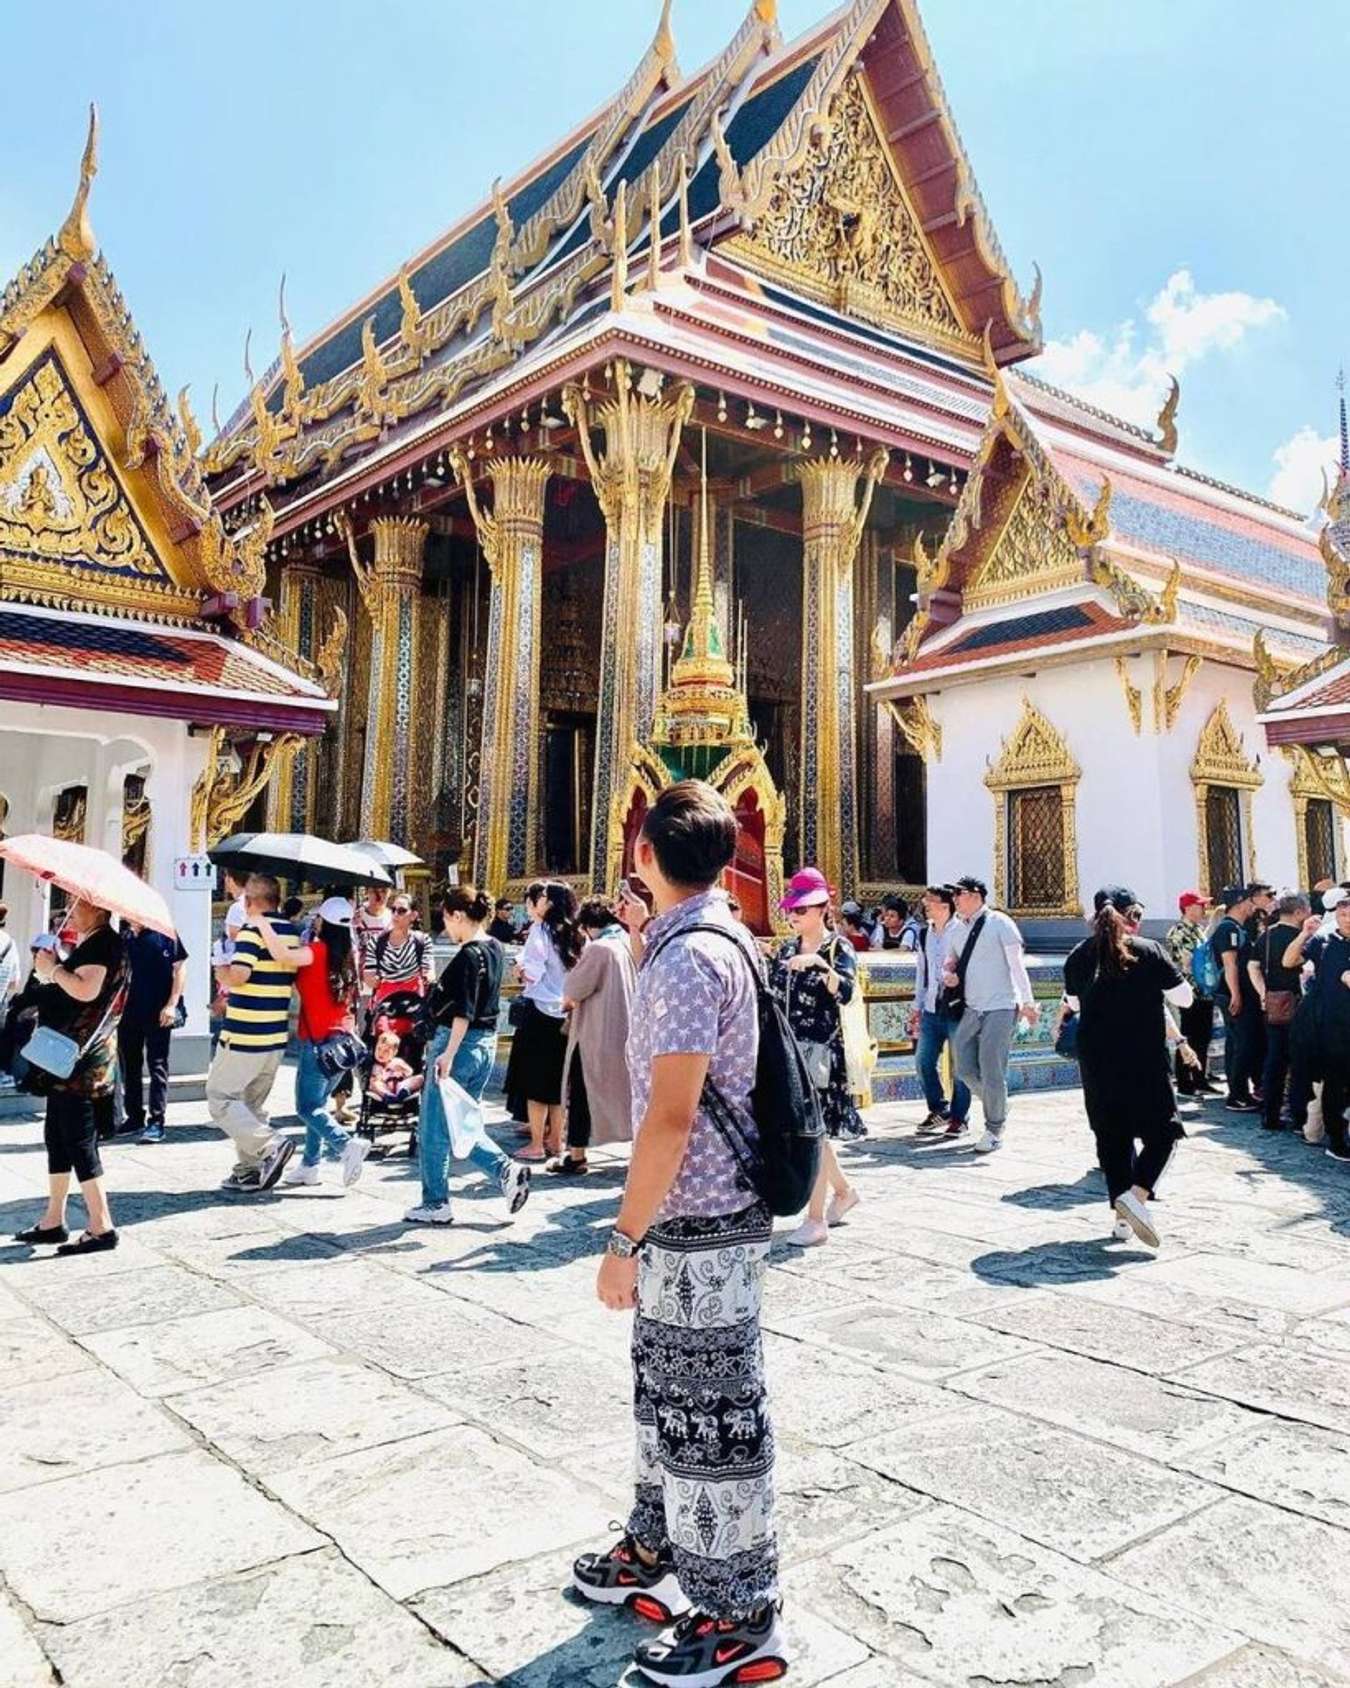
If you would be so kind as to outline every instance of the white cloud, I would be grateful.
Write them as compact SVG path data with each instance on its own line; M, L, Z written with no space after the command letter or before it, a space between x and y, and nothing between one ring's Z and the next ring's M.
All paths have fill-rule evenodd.
M1037 374L1096 406L1142 426L1152 426L1167 393L1169 375L1181 379L1188 368L1211 353L1233 350L1248 334L1285 318L1285 309L1274 300L1238 291L1200 293L1188 268L1175 271L1146 308L1144 324L1128 318L1103 335L1084 329L1069 339L1049 341L1035 367Z
M1324 473L1328 481L1334 480L1340 446L1336 435L1322 436L1311 426L1305 425L1272 453L1275 469L1268 488L1268 497L1274 502L1304 513L1313 511L1324 494Z

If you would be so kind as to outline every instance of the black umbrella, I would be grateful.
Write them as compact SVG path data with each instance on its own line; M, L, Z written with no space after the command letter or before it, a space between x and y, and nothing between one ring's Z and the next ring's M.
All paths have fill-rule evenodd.
M235 834L208 852L212 861L236 874L267 873L322 887L330 885L346 888L366 884L393 886L391 873L371 856L356 849L306 834L265 832Z

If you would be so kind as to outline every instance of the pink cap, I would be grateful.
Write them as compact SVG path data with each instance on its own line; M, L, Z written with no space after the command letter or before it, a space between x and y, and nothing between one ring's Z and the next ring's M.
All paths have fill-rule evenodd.
M788 911L808 907L827 905L831 901L832 892L823 874L816 868L803 868L792 876L780 905L783 910Z

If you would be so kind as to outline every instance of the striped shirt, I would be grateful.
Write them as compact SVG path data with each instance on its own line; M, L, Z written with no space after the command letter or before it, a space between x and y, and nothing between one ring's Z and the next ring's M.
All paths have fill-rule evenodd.
M221 1042L232 1049L265 1052L284 1049L288 1040L290 1001L295 975L271 958L255 926L250 923L238 933L231 965L250 968L246 983L230 987ZM295 925L276 916L268 916L273 929L287 949L299 947L299 934Z

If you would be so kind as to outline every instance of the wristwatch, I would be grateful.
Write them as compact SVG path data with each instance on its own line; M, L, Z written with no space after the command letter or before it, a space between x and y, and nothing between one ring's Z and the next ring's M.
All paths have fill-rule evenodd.
M633 1239L618 1229L613 1229L610 1234L605 1252L620 1259L629 1259L636 1256L641 1246L641 1241Z

